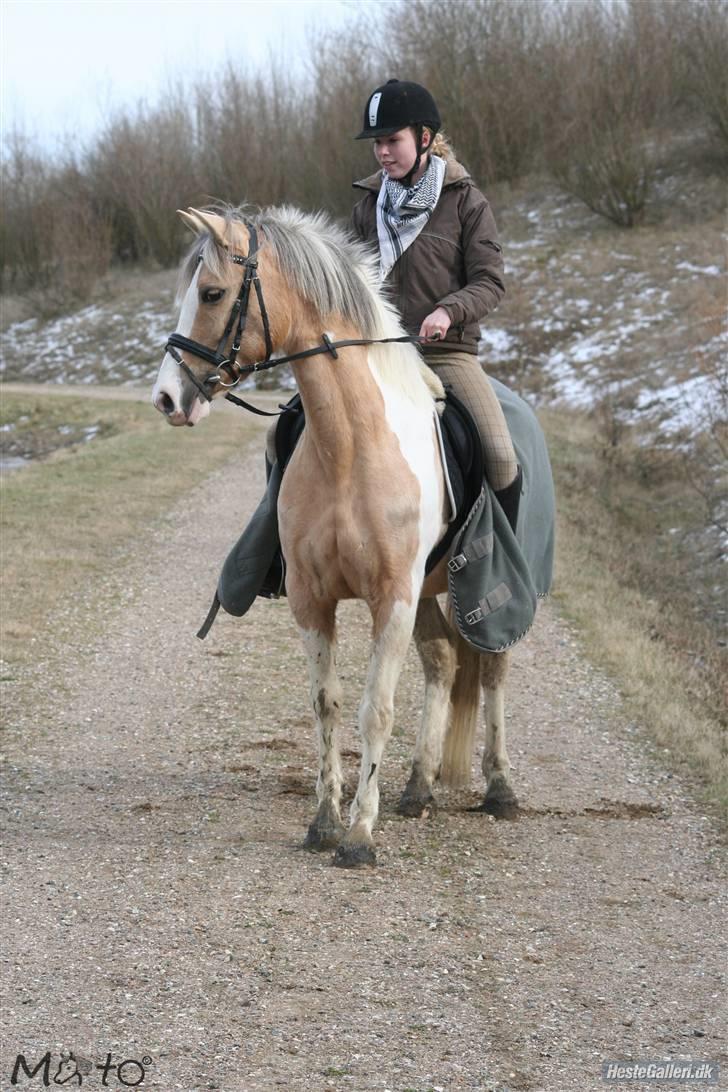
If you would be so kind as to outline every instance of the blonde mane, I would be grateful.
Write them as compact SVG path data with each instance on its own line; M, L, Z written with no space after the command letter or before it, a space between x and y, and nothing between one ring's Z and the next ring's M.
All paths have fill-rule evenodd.
M288 205L255 211L230 207L211 209L230 222L252 223L259 229L264 245L269 247L287 283L319 313L322 331L328 330L332 319L339 315L357 328L362 338L397 338L406 334L397 311L382 295L379 284L378 263L372 251L356 240L323 213L309 214ZM368 354L369 363L383 384L400 392L417 404L426 405L442 393L441 384L426 366L414 344L371 345ZM213 272L220 272L227 256L210 235L202 235L196 240L185 261L181 275L181 291L187 290L197 265L201 259Z

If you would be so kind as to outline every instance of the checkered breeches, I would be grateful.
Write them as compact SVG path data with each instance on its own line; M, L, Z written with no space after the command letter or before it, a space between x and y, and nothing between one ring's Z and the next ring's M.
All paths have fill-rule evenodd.
M513 481L517 473L517 461L504 415L496 395L477 357L473 354L462 352L447 352L440 354L429 354L425 361L443 383L452 387L454 393L467 407L475 419L483 445L486 475L491 486L495 491L503 489Z

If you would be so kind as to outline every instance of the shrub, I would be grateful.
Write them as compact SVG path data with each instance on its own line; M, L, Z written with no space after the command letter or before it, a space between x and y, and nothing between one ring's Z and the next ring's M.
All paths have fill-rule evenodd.
M549 18L548 7L533 0L442 0L438 4L422 0L414 0L387 10L380 35L392 73L422 82L431 90L441 110L449 134L471 171L482 184L517 178L532 166L540 143L541 118L548 75L546 64Z
M1 229L3 283L21 288L62 280L76 294L109 260L153 262L167 266L177 261L184 236L174 209L218 198L233 203L292 203L345 216L353 203L350 182L374 167L368 143L353 141L368 92L391 76L418 80L433 90L455 148L480 184L514 180L545 161L560 184L600 214L626 227L639 222L647 206L663 133L673 133L677 116L686 124L685 109L699 110L728 144L728 24L726 0L551 0L409 0L405 3L361 6L344 29L319 34L311 44L308 74L296 77L275 60L258 73L229 64L221 73L186 90L171 86L156 105L121 111L107 122L86 151L52 159L18 131L6 140L2 164L4 217Z
M684 11L681 28L685 62L684 81L686 93L704 114L722 145L724 151L728 151L728 5L725 0L697 0Z
M659 136L671 101L670 66L671 49L661 6L647 0L634 0L624 5L592 4L579 7L568 24L555 54L562 79L561 91L547 142L547 156L552 174L560 185L597 213L624 227L632 227L642 219L659 159Z
M181 92L172 89L158 108L150 109L140 105L133 116L121 114L106 124L87 160L86 168L96 200L112 226L116 254L120 259L154 261L165 267L175 263L179 257L181 235L174 213L177 207L185 207L199 198L202 189L193 124L185 98Z

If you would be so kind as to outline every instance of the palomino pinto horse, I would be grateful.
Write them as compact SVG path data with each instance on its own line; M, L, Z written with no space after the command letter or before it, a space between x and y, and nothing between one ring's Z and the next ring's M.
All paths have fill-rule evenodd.
M183 270L183 295L179 331L171 337L153 393L154 404L172 425L194 425L209 413L211 397L224 393L252 364L315 350L291 363L306 414L306 428L283 477L278 510L289 603L306 648L319 745L318 809L305 841L313 849L336 848L335 863L345 867L375 863L372 829L378 814L378 778L385 746L392 730L394 692L413 632L425 672L425 699L410 778L398 805L402 814L419 817L433 805L432 785L439 776L454 785L468 781L482 685L485 689L486 735L483 769L487 784L485 810L506 811L515 805L506 750L503 696L508 654L480 654L465 643L444 616L434 596L447 590L446 558L425 578L426 558L446 529L446 496L434 422L435 396L443 391L412 343L342 344L404 337L396 312L381 297L371 257L327 219L283 208L265 210L249 221L234 209L222 214L192 210L180 215L198 237ZM364 599L372 617L372 641L365 692L359 710L362 756L358 787L346 831L341 820L342 773L339 750L341 688L335 668L335 614L339 600Z

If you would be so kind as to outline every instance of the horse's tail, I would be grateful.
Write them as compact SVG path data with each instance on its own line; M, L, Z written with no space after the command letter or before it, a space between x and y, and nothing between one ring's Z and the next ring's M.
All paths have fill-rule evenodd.
M457 660L457 670L450 697L451 701L450 716L444 742L441 777L444 784L455 787L470 785L472 758L475 736L479 720L481 697L481 654L462 638L456 626L451 605L448 601L448 620L452 629Z

